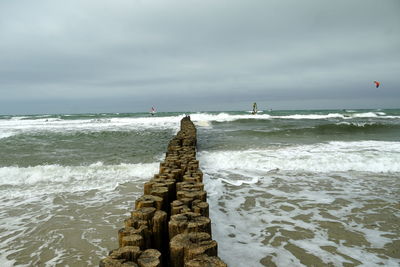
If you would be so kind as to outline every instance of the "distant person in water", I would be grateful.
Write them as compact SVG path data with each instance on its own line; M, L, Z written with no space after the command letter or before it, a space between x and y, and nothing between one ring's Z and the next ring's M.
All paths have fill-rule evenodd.
M150 113L153 117L156 112L155 108L153 107L152 106Z
M253 108L252 113L253 115L257 113L257 105L255 101L253 104Z

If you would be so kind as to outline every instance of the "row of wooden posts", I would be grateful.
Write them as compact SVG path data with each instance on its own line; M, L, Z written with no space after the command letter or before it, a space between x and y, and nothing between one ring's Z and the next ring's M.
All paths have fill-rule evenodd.
M154 175L154 178L144 184L144 195L137 199L135 203L135 208L130 217L125 220L125 226L118 231L119 248L110 251L109 256L100 261L100 267L132 266L147 267L192 267L209 266L222 267L227 266L217 255L217 242L211 239L211 221L209 217L209 206L207 202L207 194L204 190L203 174L199 167L199 162L196 158L196 144L197 140L196 129L189 116L181 119L181 128L175 137L170 141L164 162L160 163L160 169L158 174Z

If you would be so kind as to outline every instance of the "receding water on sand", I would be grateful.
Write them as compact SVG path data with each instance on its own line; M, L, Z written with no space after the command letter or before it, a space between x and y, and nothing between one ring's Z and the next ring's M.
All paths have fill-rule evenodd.
M221 257L233 266L256 266L261 264L267 266L299 266L303 264L307 266L355 266L359 264L370 265L398 266L399 260L399 203L395 196L399 195L400 191L397 180L398 175L360 174L353 174L349 176L344 173L328 174L294 173L278 170L260 175L256 182L237 184L237 178L248 179L248 177L235 176L232 185L228 178L223 181L216 179L219 173L208 173L207 191L215 191L209 196L211 205L215 207L211 212L216 240L219 242ZM232 251L232 247L238 248Z
M118 228L122 227L122 218L128 216L129 207L133 208L135 199L141 195L142 185L146 180L140 179L134 182L129 182L121 184L114 189L107 191L94 190L48 194L37 197L24 197L12 198L0 205L1 209L0 214L2 225L0 241L2 254L6 254L8 260L3 262L2 266L14 265L29 266L97 266L100 258L105 257L110 249L115 248L117 241L116 232ZM14 206L9 206L10 202Z

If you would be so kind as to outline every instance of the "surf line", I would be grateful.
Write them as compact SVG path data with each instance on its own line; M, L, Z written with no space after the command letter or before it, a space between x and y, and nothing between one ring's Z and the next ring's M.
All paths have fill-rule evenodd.
M131 212L131 216L124 221L124 227L118 231L119 248L110 251L109 256L101 260L99 266L104 267L126 266L153 267L169 266L178 267L212 266L223 267L227 266L217 255L217 242L211 237L211 221L209 217L209 206L207 202L207 193L204 189L203 174L199 167L199 162L196 158L196 147L197 139L196 128L188 115L181 120L180 130L177 134L169 143L164 161L160 163L159 173L154 175L152 179L144 184L144 194L135 201L135 209Z

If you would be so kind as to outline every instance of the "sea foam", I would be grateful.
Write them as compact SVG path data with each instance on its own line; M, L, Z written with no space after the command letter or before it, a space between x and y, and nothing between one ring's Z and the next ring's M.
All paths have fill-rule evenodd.
M88 166L71 166L49 165L42 165L24 168L15 166L0 168L0 187L3 197L14 197L26 194L33 195L53 193L66 192L85 191L94 189L105 190L112 190L119 184L131 181L139 181L150 178L158 169L158 163L118 164L120 165L106 165L99 162Z
M89 132L112 131L133 131L155 129L171 129L175 131L179 130L179 122L185 114L176 116L154 117L120 117L92 118L88 114L86 119L67 120L59 118L48 118L44 116L33 119L27 116L12 117L11 119L0 120L0 139L19 134L32 134L46 132L68 133L73 132ZM285 115L261 114L254 115L250 114L230 114L225 112L217 113L198 112L190 115L192 120L198 127L210 127L212 122L229 122L239 120L272 120L276 119L299 120L310 120L339 119L348 120L360 118L368 118L393 119L400 118L400 116L387 116L382 112L375 112L353 113L344 115L339 113L317 114L295 114ZM62 116L68 117L66 114Z
M215 157L214 153L202 153L200 159L205 175L205 186L209 193L210 215L213 221L213 237L219 242L219 256L230 266L261 266L260 261L272 262L279 266L304 266L302 259L313 257L318 259L315 264L326 266L341 266L345 263L350 264L373 265L396 266L400 263L398 259L385 256L384 252L374 252L369 249L384 250L386 246L392 244L393 240L389 237L396 234L395 222L384 220L397 206L396 196L398 173L374 174L364 172L329 172L305 173L301 171L273 170L262 173L252 170L251 155L231 159L230 153ZM240 181L251 181L258 177L257 183ZM377 214L382 214L382 219L376 218ZM396 215L389 215L394 220ZM271 158L265 158L264 163ZM285 164L282 156L280 160Z
M167 129L171 129L175 131L179 129L179 122L183 115L181 116L159 117L148 118L150 117L129 118L98 118L88 119L64 120L59 118L23 119L18 119L4 120L0 121L0 138L5 138L19 134L33 134L47 132L65 133L86 132L117 131L143 131L151 129L160 130Z
M400 142L370 141L359 141L357 142L334 142L311 144L307 145L273 146L263 149L255 149L240 151L222 151L210 152L204 151L199 154L201 162L205 162L209 168L217 170L227 170L224 176L233 177L228 173L254 173L254 170L267 172L276 169L291 171L316 172L332 172L363 171L375 173L390 172L400 172Z
M382 112L364 112L348 114L335 113L321 114L290 114L286 115L264 114L259 114L255 115L249 114L231 114L224 112L216 114L206 113L199 113L191 114L191 118L194 122L198 121L219 122L228 122L232 121L249 119L256 120L286 119L295 120L312 120L335 119L343 119L347 120L357 118L373 118L388 119L399 118L399 116L386 116L386 114Z

